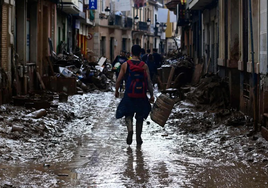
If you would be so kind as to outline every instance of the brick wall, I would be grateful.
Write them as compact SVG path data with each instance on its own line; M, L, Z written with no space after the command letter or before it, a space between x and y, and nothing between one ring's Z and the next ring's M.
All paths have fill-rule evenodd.
M2 23L1 24L2 26L0 31L1 33L1 43L0 52L1 56L0 61L1 59L1 65L0 65L2 70L1 73L1 88L0 95L2 103L6 103L10 102L11 98L11 94L12 92L11 87L11 83L9 79L11 78L11 75L6 75L9 74L10 74L10 64L9 50L10 40L8 31L9 13L9 5L7 4L2 4L2 7L0 7L1 11L1 17L3 18L0 18Z
M1 22L2 20L1 37L1 67L5 70L3 71L8 71L8 5L4 5L6 4L2 5L2 17Z

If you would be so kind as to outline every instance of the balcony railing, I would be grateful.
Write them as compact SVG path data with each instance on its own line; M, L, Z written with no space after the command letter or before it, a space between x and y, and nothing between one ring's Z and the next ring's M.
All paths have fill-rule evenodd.
M115 15L111 18L110 19L108 23L108 25L118 26L122 27L123 26L122 23L122 16L116 15Z
M114 25L118 26L122 26L122 16L116 15L115 16L115 20Z
M128 16L125 20L125 24L124 27L127 28L132 28L132 24L133 22L132 18L128 18Z
M138 24L138 29L143 31L147 31L148 29L147 22L143 22L139 21Z
M108 25L113 26L117 26L125 28L127 28L131 29L132 27L132 18L130 18L123 16L115 15L111 18L110 19L108 23Z

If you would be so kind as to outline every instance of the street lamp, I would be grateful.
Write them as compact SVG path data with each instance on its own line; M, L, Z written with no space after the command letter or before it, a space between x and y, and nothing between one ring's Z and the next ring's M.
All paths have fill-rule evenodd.
M148 17L147 21L147 25L148 27L151 23L151 21Z

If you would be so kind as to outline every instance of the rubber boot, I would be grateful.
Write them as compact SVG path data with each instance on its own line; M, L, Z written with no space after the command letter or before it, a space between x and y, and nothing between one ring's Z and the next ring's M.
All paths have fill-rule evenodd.
M141 138L142 131L143 125L143 121L141 120L142 121L137 121L136 124L136 139L137 145L142 145L143 142Z
M128 115L125 119L128 132L128 135L126 141L128 145L131 145L132 143L133 129L133 117L129 116Z

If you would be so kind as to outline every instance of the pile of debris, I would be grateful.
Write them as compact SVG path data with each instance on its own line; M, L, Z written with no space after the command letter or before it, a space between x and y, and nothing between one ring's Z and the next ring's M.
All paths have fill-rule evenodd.
M58 102L67 102L68 98L68 95L82 94L85 92L90 92L94 90L108 91L112 90L114 72L112 72L112 66L106 58L102 57L97 60L98 57L92 58L92 54L88 57L83 57L83 54L76 53L69 53L65 50L61 50L61 54L56 54L53 49L52 43L49 39L50 51L51 56L46 56L43 60L44 69L43 74L44 75L40 75L38 71L36 71L36 76L32 73L31 80L37 78L38 82L32 82L28 87L27 94L23 95L20 93L13 97L13 101L15 106L23 106L27 108L32 108L39 109L44 108L46 109L57 105L54 105L50 102L55 100L53 99L59 99Z
M57 80L55 81L62 85L61 79L58 81L61 77L64 81L62 82L71 82L72 84L67 85L72 85L72 89L76 89L70 93L67 91L64 91L72 95L78 93L88 92L92 91L96 89L107 91L111 89L111 80L113 76L112 67L110 63L108 63L106 58L101 57L98 62L89 62L88 60L80 58L75 55L64 55L60 54L58 58L53 60L51 64L52 64L53 68L51 69L52 73L50 78L42 78L44 79L48 79L46 83L50 90L54 91L56 88L50 85L52 82L56 83L50 79ZM55 91L62 92L61 88L59 88ZM67 88L66 90L68 90L68 86L64 86Z
M194 64L192 60L192 59L185 57L176 58L178 57L176 56L173 57L168 59L165 59L164 65L163 65L158 69L159 81L161 84L161 90L170 88L170 87L179 89L182 86L186 84L191 82L194 70Z
M230 107L229 87L227 82L223 81L218 75L212 74L207 74L202 78L197 86L192 92L188 93L187 98L199 108L207 109L208 110L212 111L216 111L220 109L225 109Z
M49 71L48 72L49 77L43 77L44 80L46 80L45 84L50 91L60 92L64 92L69 95L73 95L78 93L88 92L97 89L106 91L111 89L111 80L113 76L112 66L107 59L103 57L99 58L92 50L87 49L87 53L86 56L83 55L80 48L76 48L72 54L66 51L66 45L63 41L60 47L60 53L58 54L54 51L53 44L49 38L50 54L52 55L46 58Z
M163 65L159 68L158 69L158 81L159 85L158 86L159 90L163 93L169 93L172 98L172 96L177 96L181 99L185 98L184 97L184 92L182 88L182 87L191 82L193 76L194 70L195 64L194 66L193 60L184 56L178 57L175 52L174 56L167 59L165 59L164 65Z

